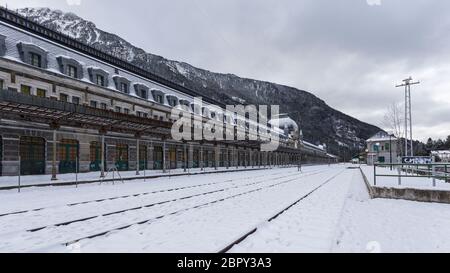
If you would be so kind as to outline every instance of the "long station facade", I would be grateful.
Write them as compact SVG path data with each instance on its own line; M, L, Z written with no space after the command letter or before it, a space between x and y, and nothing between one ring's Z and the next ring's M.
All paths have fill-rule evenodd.
M133 64L47 28L4 8L0 8L0 172L2 176L51 174L55 180L58 174L81 172L104 172L111 169L122 171L159 169L164 171L177 168L238 167L299 164L304 163L328 163L338 160L335 156L328 154L323 146L317 146L302 140L298 126L291 120L274 128L268 124L265 130L278 133L281 143L276 151L265 152L260 149L265 140L247 124L241 128L237 120L246 118L233 115L220 114L216 107L225 107L220 103L204 96L200 113L195 111L194 98L201 96L196 92L155 75ZM171 114L174 107L199 115L204 123L214 119L233 124L233 135L243 134L248 137L241 141L174 141L171 136L171 129L175 120ZM256 140L250 140L249 134L257 134Z

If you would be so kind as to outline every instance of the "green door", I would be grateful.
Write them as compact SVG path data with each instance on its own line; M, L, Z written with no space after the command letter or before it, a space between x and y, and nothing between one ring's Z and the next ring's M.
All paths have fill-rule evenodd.
M176 169L177 165L177 159L176 152L176 148L171 148L169 151L169 157L170 165L170 169Z
M119 172L120 171L127 171L129 170L128 163L128 145L122 144L117 144L116 147L116 166Z
M29 137L25 136L20 138L20 169L21 175L40 175L45 174L45 139L36 137Z
M147 146L143 145L140 145L139 148L139 169L142 170L146 170L148 165L147 166L148 161L147 150Z
M97 142L91 142L90 147L90 171L94 172L96 171L100 171L101 169L101 143ZM104 168L106 171L106 161L105 159L104 166L105 164ZM106 148L105 146L104 153L106 152ZM106 155L105 158L106 160Z
M73 173L77 172L78 163L79 145L78 141L74 140L65 139L60 141L59 146L59 172L60 174Z
M200 166L199 167L200 157L200 150L196 149L195 149L193 153L193 168L199 168Z
M155 146L154 149L154 169L159 170L163 169L163 165L162 167L163 161L163 151L162 147L158 146Z

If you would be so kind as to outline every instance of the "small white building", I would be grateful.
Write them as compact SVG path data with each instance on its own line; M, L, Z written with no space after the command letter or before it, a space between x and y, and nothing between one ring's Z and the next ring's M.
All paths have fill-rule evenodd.
M438 157L441 161L446 163L450 162L450 150L442 150L438 151L432 151L430 155Z
M375 163L398 163L397 144L398 139L394 136L387 133L383 131L381 131L367 140L367 164L372 165Z

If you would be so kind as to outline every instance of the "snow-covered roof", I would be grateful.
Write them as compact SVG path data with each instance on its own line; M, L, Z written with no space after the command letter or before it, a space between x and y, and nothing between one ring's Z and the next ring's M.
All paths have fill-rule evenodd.
M299 127L297 123L286 114L281 114L271 119L268 123L281 129L289 128L293 128L294 131L298 131L299 129Z
M383 131L381 131L379 132L367 140L367 142L371 142L386 141L393 141L398 139L394 136L391 136L387 133Z

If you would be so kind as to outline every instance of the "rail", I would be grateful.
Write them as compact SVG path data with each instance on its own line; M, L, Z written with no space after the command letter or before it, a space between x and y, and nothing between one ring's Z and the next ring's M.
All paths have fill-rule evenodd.
M401 187L402 183L402 178L431 178L433 182L433 187L436 187L436 180L442 180L449 184L450 180L450 163L440 163L418 164L413 164L397 163L393 164L389 163L378 163L374 165L374 186L377 186L377 177L394 177L398 178L398 183ZM390 168L390 170L396 169L397 172L394 175L394 172L386 174L385 173L381 174L376 172L378 168Z

